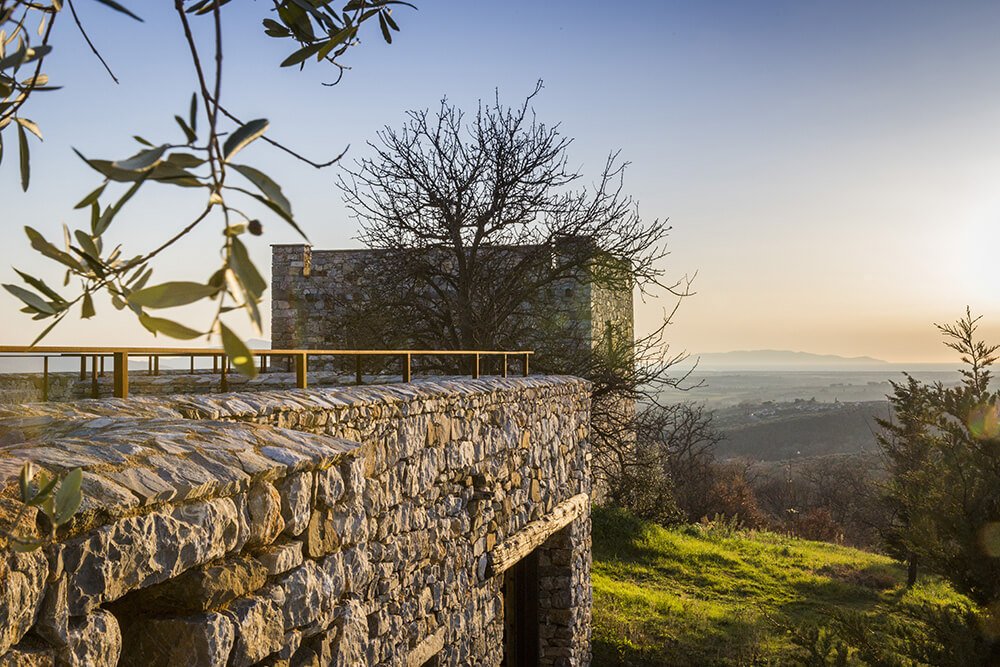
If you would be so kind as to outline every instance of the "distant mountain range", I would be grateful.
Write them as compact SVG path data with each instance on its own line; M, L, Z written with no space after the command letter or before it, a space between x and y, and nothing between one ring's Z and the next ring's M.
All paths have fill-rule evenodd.
M780 350L753 350L705 353L693 356L700 359L698 368L704 370L720 369L733 370L769 370L822 369L840 370L851 369L876 369L890 366L889 362L867 356L855 357L844 357L836 355Z

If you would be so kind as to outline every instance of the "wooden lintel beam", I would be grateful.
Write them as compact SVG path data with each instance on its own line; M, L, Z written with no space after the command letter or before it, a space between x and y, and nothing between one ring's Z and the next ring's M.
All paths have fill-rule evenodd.
M408 654L406 663L407 667L421 667L426 664L443 649L445 637L445 628L441 627L434 633L428 636L424 639Z
M520 531L505 541L495 546L493 550L487 554L488 560L484 578L489 578L504 572L540 546L550 537L587 511L589 506L589 496L585 494L578 494L556 506L548 515L530 523Z

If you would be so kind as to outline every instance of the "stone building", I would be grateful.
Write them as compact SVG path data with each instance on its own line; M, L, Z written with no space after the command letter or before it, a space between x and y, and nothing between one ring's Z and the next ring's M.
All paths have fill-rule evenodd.
M17 474L26 459L55 474L82 467L84 503L53 545L23 555L0 546L0 665L54 665L357 666L589 665L591 608L589 386L575 377L535 376L527 378L438 379L376 386L94 400L0 406L0 518L6 527L17 511ZM33 510L21 527L35 525Z
M373 346L370 340L359 341L345 312L352 302L364 298L367 283L387 255L386 251L367 249L316 250L306 244L272 245L271 326L273 348L348 349ZM565 280L548 288L539 305L549 315L557 312L560 316L559 335L589 347L613 345L617 342L634 340L633 295L630 289L616 290L601 286L583 276L579 279ZM531 340L518 343L523 347L533 347ZM509 252L517 252L520 246L512 246Z

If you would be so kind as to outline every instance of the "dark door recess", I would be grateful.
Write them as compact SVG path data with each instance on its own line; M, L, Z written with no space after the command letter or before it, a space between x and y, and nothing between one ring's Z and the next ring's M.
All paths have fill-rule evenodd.
M539 658L538 604L539 600L538 561L537 552L532 552L505 572L503 588L505 626L504 630L505 646L505 655L504 664L508 667L533 667L538 664Z

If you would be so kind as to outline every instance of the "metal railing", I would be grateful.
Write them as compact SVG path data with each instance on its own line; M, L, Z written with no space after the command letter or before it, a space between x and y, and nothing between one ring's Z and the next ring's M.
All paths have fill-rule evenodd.
M160 375L160 359L164 357L189 357L191 374L196 372L195 359L211 357L213 361L213 372L220 375L220 391L228 391L228 374L232 371L225 350L209 348L118 347L0 346L0 356L13 356L23 358L43 358L42 400L47 402L49 392L50 358L80 358L80 380L87 380L87 360L91 361L91 392L94 397L98 397L99 377L105 376L105 359L112 359L113 396L123 398L129 395L129 359L146 357L148 364L148 375ZM520 361L523 376L529 375L529 360L534 351L518 350L513 351L417 350L348 350L256 349L249 352L258 359L260 372L265 373L272 369L275 360L285 360L294 368L296 388L307 388L309 359L317 357L353 357L355 362L355 384L362 384L363 358L368 357L397 358L401 362L402 382L410 382L412 375L412 361L414 357L456 357L468 359L471 377L479 378L483 358L500 358L500 375L507 378L510 358Z

